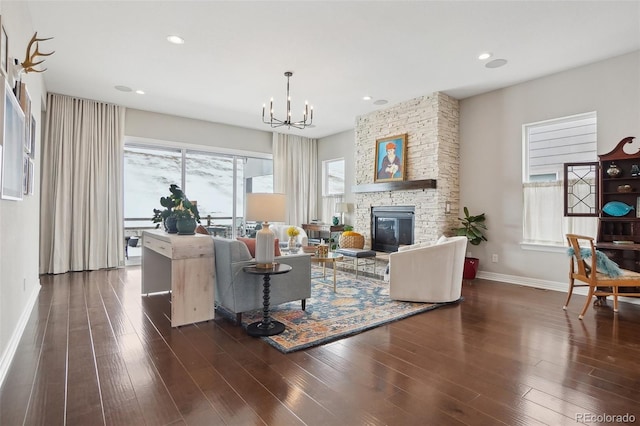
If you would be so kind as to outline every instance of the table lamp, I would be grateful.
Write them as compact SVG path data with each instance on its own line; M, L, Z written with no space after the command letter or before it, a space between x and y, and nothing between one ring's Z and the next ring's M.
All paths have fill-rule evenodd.
M246 212L245 216L247 221L253 221L262 222L262 228L256 234L256 242L255 259L258 267L267 269L273 267L275 252L274 246L275 242L275 234L269 228L269 222L285 222L286 206L285 194L273 193L247 193L246 198Z
M335 210L336 212L341 214L341 222L340 224L344 225L344 213L346 213L349 211L348 208L348 203L342 202L337 202L336 205Z

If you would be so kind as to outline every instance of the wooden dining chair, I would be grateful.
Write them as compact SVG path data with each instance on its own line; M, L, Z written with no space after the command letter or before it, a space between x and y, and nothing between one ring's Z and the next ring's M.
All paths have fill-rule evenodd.
M566 237L570 248L569 253L571 253L568 296L563 309L567 309L574 287L589 287L588 297L578 319L583 319L593 297L604 298L608 296L613 296L614 306L614 312L618 312L618 296L633 297L640 297L640 273L624 269L620 269L601 252L595 249L594 238L573 234L567 234ZM619 287L639 287L631 292L619 293ZM575 284L576 279L584 284Z

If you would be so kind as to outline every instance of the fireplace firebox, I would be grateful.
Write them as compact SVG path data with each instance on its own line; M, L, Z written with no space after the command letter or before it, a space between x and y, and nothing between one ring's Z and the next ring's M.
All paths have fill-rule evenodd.
M376 251L387 252L393 252L397 251L400 245L408 245L413 244L414 234L414 217L415 211L413 206L380 206L371 208L372 249Z

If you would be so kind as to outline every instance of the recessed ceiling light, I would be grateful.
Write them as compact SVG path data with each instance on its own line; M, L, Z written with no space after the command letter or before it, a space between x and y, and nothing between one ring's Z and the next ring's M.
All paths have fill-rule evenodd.
M136 89L136 93L142 95L143 95L146 93L142 90L138 89L137 91Z
M362 99L366 101L368 101L372 99L371 96L364 96Z
M133 90L129 87L121 85L117 85L116 87L115 85L115 89L124 92L130 92Z
M170 35L166 37L168 41L174 44L184 44L185 40L181 37L176 35Z
M485 64L485 67L490 68L498 68L503 66L507 64L507 60L503 59L495 59Z
M383 99L381 99L374 101L374 104L377 105L383 105L388 103L388 101Z
M489 52L483 52L485 53L481 53L478 57L479 60L484 60L489 58L493 55Z

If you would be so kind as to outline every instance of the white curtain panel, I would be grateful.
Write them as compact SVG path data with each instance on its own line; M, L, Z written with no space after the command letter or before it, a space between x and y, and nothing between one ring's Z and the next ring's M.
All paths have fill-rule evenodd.
M40 273L59 273L117 267L124 265L123 200L123 173L124 107L54 94L47 94L47 109L42 156L41 189L41 218Z
M334 216L341 217L340 213L336 213L336 207L337 203L343 202L343 196L326 196L322 198L322 210L321 219L324 223L331 224Z
M597 217L564 217L564 195L563 182L549 182L527 183L523 184L524 196L523 226L524 230L523 238L525 242L563 245L567 244L565 234L572 233L595 237L597 232Z
M317 139L311 139L299 136L273 133L273 148L274 192L286 194L287 206L287 219L285 223L298 225L308 222L317 217Z

